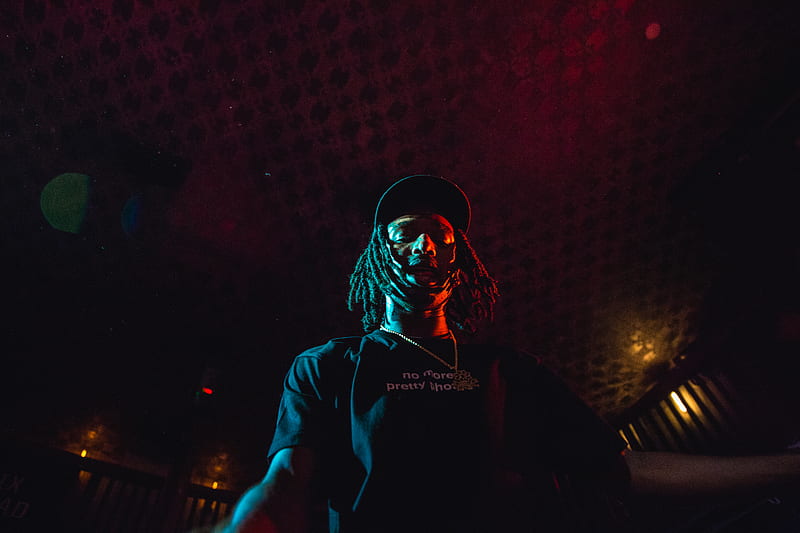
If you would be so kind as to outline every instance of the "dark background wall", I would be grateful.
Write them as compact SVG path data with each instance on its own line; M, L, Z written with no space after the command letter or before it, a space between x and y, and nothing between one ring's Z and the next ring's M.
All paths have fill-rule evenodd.
M459 182L474 201L471 240L503 291L495 322L476 336L537 352L609 420L622 417L652 387L678 373L719 365L756 370L771 380L741 386L786 402L798 332L797 208L793 185L798 175L798 3L623 0L588 2L265 2L26 1L0 7L0 144L3 227L3 431L11 435L150 469L163 468L186 433L196 449L198 476L207 480L224 468L230 486L259 477L284 372L294 354L329 337L359 333L359 317L344 310L348 274L367 238L374 201L395 178L421 172L443 174ZM207 367L216 369L214 406L188 428L193 395ZM86 175L86 195L56 187L63 172ZM77 225L66 231L49 223L48 208L68 211ZM59 203L54 208L41 197L51 182Z

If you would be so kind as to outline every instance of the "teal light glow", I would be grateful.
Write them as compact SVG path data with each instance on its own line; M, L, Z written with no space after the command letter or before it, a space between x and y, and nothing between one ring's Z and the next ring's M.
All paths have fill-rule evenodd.
M45 218L52 227L61 231L73 233L78 233L85 219L88 204L90 188L90 178L84 174L74 173L65 173L57 176L44 187L40 196L40 207Z

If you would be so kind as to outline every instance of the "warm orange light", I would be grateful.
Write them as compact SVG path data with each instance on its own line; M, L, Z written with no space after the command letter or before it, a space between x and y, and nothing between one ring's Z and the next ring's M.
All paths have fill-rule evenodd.
M688 411L686 407L677 393L673 391L670 393L670 397L678 410L683 413L687 413Z
M86 457L88 453L86 449L83 449L80 454L81 457L84 458Z
M211 488L213 489L217 489L218 487L218 482L216 481L215 480L212 484Z
M631 342L629 350L631 355L641 357L645 363L651 363L656 359L657 355L655 348L655 342L652 340L646 340L645 335L642 331L636 330L629 338Z

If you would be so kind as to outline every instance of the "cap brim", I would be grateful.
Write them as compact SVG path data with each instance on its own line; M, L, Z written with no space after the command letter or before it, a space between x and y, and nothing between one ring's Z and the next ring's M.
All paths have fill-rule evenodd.
M454 183L442 177L430 175L413 175L401 179L392 184L382 195L376 208L374 222L376 227L380 224L386 225L400 216L412 214L438 214L446 218L456 229L460 229L466 232L469 226L471 215L471 210L468 198L461 188Z

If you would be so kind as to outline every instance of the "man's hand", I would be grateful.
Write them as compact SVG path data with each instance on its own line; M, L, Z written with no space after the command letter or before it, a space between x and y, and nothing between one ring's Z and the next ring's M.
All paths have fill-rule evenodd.
M241 523L235 524L230 516L223 521L209 529L205 528L191 531L190 533L277 533L280 532L272 520L266 515L262 513L256 513L242 521Z
M300 533L307 531L311 512L311 489L315 465L314 453L308 448L297 447L280 450L273 458L265 478L258 484L250 488L237 503L230 517L212 529L212 533Z

